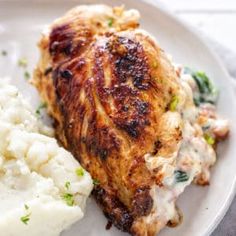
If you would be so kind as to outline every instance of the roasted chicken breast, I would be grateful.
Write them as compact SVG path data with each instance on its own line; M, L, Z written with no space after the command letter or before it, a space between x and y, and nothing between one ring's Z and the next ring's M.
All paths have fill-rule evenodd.
M172 206L174 213L167 216L160 213L166 209L161 206L161 202L156 200L156 196L163 194L162 189L166 188L163 183L164 174L162 165L157 164L160 160L167 161L172 170L176 168L176 154L179 149L183 134L184 121L180 112L173 112L173 103L177 98L182 101L183 108L187 96L179 81L176 71L163 51L149 34L144 31L137 29L139 14L134 10L126 11L121 7L112 8L102 5L78 6L68 12L65 16L55 21L43 35L39 45L41 52L41 57L34 74L33 82L39 91L42 98L48 105L48 112L53 117L57 135L62 144L75 155L82 165L91 175L95 181L94 196L109 221L122 230L138 236L153 236L168 223L174 225L180 220L175 207L175 195ZM189 106L195 106L191 97ZM189 179L188 185L199 172Z

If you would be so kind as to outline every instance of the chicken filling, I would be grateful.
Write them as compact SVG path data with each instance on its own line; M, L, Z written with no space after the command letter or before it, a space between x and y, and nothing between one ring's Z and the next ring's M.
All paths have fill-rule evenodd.
M182 89L182 94L178 97L174 98L170 105L170 114L173 118L171 126L176 125L176 129L182 123L182 138L179 143L177 149L171 156L165 157L149 154L145 155L146 164L149 170L153 172L158 169L158 175L162 174L162 180L160 184L152 189L152 194L155 204L153 214L150 218L157 219L165 225L167 222L171 227L179 224L181 220L181 216L175 204L178 196L184 191L185 187L189 185L193 182L200 185L208 185L210 177L210 167L216 162L216 154L215 150L217 141L224 139L227 135L229 131L229 126L228 121L218 118L215 105L218 93L216 89L208 78L205 73L193 71L187 68L180 66L176 66L176 72L179 78Z

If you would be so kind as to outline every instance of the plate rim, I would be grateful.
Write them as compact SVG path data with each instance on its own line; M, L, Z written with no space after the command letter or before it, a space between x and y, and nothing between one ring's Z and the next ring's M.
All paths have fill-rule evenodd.
M176 24L182 27L185 31L190 33L198 42L202 47L206 49L209 55L214 59L225 78L226 82L232 87L231 91L232 95L236 98L236 81L232 79L220 58L206 42L206 40L199 34L194 31L195 27L192 27L185 22L174 14L174 13L171 9L167 8L163 2L159 0L138 0L141 2L150 6L152 6ZM231 188L227 196L227 197L212 221L212 222L203 232L202 236L210 236L211 234L216 228L224 217L228 210L236 194L236 174L233 180ZM10 4L22 2L29 3L52 2L48 0L0 0L0 3L6 3L6 4L10 3ZM76 4L79 4L79 1L72 0L70 1ZM97 1L97 4L102 4L102 1ZM63 0L58 0L57 3L63 2ZM135 4L135 0L134 1Z

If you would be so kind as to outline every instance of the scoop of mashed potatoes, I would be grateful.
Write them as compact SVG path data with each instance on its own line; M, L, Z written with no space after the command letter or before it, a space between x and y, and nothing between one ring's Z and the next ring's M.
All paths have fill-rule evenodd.
M83 217L85 208L86 200L92 189L92 180L88 172L84 170L71 154L57 144L56 140L52 137L53 131L42 124L31 109L29 105L16 88L4 82L0 82L0 190L0 232L5 236L18 236L22 235L31 236L55 236L75 222Z

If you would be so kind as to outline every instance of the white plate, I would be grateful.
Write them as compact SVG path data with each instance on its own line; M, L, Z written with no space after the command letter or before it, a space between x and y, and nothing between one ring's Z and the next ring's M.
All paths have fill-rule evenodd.
M13 77L12 83L16 84L21 90L31 101L35 106L38 102L37 92L27 84L24 79L23 72L17 65L18 58L25 56L29 61L29 68L31 71L37 60L38 56L38 51L36 47L36 43L45 24L51 23L53 19L60 16L67 10L80 3L106 3L114 5L120 5L122 1L129 8L135 8L139 10L141 14L141 27L152 33L157 39L162 47L173 56L174 61L196 68L206 71L209 76L213 79L221 91L218 107L220 114L231 121L231 134L229 140L220 145L218 152L218 160L216 165L212 170L211 186L207 187L190 186L180 198L178 203L184 214L184 221L182 225L173 229L164 229L159 236L205 236L209 235L221 220L229 206L235 192L236 174L236 150L234 146L236 142L236 107L233 83L217 58L205 45L195 32L193 32L160 7L158 7L155 1L137 1L133 0L117 1L106 0L102 1L75 1L71 0L63 1L24 1L0 1L0 50L5 48L9 52L6 57L0 56L0 71L1 75L8 75ZM85 218L70 229L62 234L64 236L97 236L101 235L106 236L111 235L116 236L125 234L117 230L113 227L108 231L105 230L106 220L91 198L89 199Z

